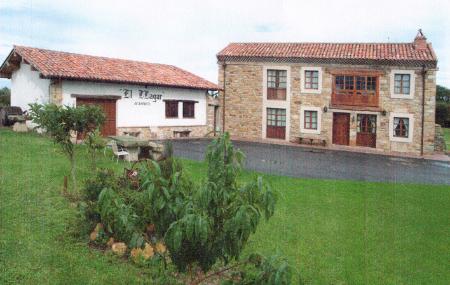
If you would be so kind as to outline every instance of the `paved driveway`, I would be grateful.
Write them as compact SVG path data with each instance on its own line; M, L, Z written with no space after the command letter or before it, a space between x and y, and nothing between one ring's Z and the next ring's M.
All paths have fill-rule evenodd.
M234 145L243 151L246 155L245 169L267 173L298 177L312 178L343 179L384 182L438 184L445 184L450 185L450 163L412 158L402 158L371 154L366 154L332 150L324 150L282 145L235 141ZM209 142L208 140L175 140L173 143L175 155L194 160L203 160L206 148Z

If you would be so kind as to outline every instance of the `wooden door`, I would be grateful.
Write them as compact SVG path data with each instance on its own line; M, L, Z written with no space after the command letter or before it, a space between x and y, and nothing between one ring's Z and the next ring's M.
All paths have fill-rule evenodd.
M362 146L376 148L376 115L362 114L358 114L357 119L357 132L356 143L358 146Z
M350 119L350 114L346 113L334 113L333 116L333 136L332 140L333 144L344 145L349 145L349 141Z
M100 107L104 111L106 118L105 122L100 130L103 136L107 136L116 135L116 100L114 99L81 98L77 98L76 102L77 106L82 105L95 105Z
M267 108L267 116L266 133L266 137L268 138L285 139L286 135L286 109L272 108Z

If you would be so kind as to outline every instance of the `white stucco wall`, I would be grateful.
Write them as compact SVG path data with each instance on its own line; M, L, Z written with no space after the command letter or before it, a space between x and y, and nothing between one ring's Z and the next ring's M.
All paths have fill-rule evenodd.
M123 96L117 102L117 127L145 127L168 126L195 126L206 125L207 115L206 91L174 88L149 87L134 85L103 83L99 83L76 81L68 81L64 80L62 84L63 104L68 105L75 105L76 99L71 95L93 95L98 96L107 95ZM195 105L195 118L187 119L182 118L182 103L179 104L178 118L165 119L165 104L164 100L190 100L199 101ZM139 89L151 94L162 95L160 100L139 98ZM124 98L124 89L132 90L133 98Z
M28 104L35 103L49 103L49 88L50 80L46 79L41 79L39 76L39 72L31 70L31 66L22 62L19 69L14 72L11 77L11 106L18 106L22 108L22 110L28 110L29 108Z

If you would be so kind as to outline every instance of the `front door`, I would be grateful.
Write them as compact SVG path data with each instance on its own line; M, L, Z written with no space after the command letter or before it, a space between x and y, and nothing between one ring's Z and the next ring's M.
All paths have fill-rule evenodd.
M108 99L86 98L80 98L78 97L76 102L77 106L84 105L95 105L100 107L104 111L106 118L105 122L100 130L103 136L107 136L116 135L116 99Z
M333 139L332 137L333 144L344 145L349 145L349 141L350 119L350 114L346 113L334 113L333 116Z
M266 137L268 138L285 139L286 133L286 109L274 108L267 108L267 116Z
M357 130L356 145L375 148L376 146L376 115L362 114L357 114Z

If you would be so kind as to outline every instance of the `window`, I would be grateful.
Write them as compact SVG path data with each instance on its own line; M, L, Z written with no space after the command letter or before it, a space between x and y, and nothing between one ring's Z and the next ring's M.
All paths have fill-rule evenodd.
M377 77L371 76L363 76L343 75L339 75L335 77L335 94L340 95L359 95L363 96L372 95L376 95Z
M317 111L313 111L307 110L305 111L304 112L304 129L315 130L317 130Z
M267 108L267 126L271 126L284 127L286 126L286 111L285 109L271 108Z
M397 94L405 94L409 95L410 93L410 85L411 75L409 74L395 74L394 77L394 93Z
M272 100L286 100L287 77L287 71L285 70L269 70L271 69L267 70L267 99Z
M195 116L195 102L193 101L184 101L183 104L183 118L194 118Z
M322 91L322 68L320 67L315 67L307 66L305 67L301 67L300 72L300 89L301 93L312 94L320 94Z
M409 118L398 117L394 117L393 135L394 137L407 138L409 137Z
M165 110L166 118L178 118L178 101L172 100L168 100L166 101L165 102Z
M302 133L313 134L320 134L321 130L321 111L322 113L321 107L307 106L301 106L300 109L300 132Z
M315 70L305 70L305 80L304 85L305 89L319 89L319 71Z
M390 88L391 98L402 99L413 99L415 91L415 70L391 70L390 79Z
M389 136L391 141L411 143L413 139L414 121L413 114L405 113L390 113L390 117Z

